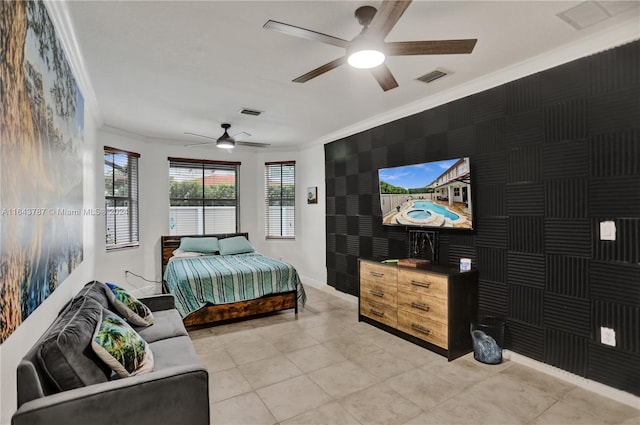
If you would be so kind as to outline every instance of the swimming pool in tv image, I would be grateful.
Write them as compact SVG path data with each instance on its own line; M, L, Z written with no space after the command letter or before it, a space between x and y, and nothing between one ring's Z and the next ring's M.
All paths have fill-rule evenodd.
M395 224L400 224L420 226L449 227L461 227L467 220L462 213L456 213L450 210L447 206L439 204L433 201L417 201L409 199L399 211L394 216Z
M430 201L418 201L413 203L414 211L421 211L426 212L431 215L430 210L437 214L440 214L449 219L453 221L459 220L460 218L458 215L450 211L445 207ZM429 218L425 216L424 218Z

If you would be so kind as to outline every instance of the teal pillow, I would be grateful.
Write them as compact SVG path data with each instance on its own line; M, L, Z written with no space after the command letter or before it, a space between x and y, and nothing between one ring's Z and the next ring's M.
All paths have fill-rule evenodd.
M220 255L228 255L244 253L250 253L255 251L254 248L244 236L237 236L219 240Z
M131 323L138 326L149 326L153 324L153 316L151 310L144 304L138 300L126 290L112 283L106 283L108 288L107 295L113 305L117 311L119 313Z
M121 318L104 308L103 308L101 318L98 322L91 342L91 346L96 355L110 367L119 376L123 378L139 374L152 372L154 365L154 359L148 343L132 328Z
M205 237L199 238L183 237L180 244L179 249L186 252L196 252L213 254L219 251L219 240L215 237Z

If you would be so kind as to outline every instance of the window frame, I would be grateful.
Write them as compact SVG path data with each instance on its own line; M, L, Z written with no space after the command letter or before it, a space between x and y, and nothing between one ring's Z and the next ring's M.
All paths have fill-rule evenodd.
M297 196L296 192L295 175L296 161L275 161L273 162L265 162L264 175L265 181L264 186L265 190L264 194L265 210L265 239L270 240L296 240L296 200ZM274 235L270 234L270 229L269 224L271 216L269 212L270 204L270 200L274 199L269 196L269 169L274 166L280 166L281 169L280 178L281 193L279 198L274 198L279 200L281 208L281 212L280 216L282 221L283 216L282 211L283 203L289 200L293 200L293 236L285 236L283 230L284 226L281 220L280 226L280 235ZM283 186L282 171L282 166L293 166L293 198L289 197L282 197L283 193L282 186Z
M104 212L105 220L105 247L106 251L113 251L126 248L134 248L140 246L139 211L139 162L140 154L125 150L108 146L103 146L103 156L106 166L106 155L125 155L127 158L127 181L128 185L127 196L116 196L115 171L112 174L112 188L111 197L106 194L106 185L104 194L105 202ZM117 201L126 201L129 213L128 228L129 242L118 243L116 238L116 243L109 243L108 241L109 209L107 205L108 199L113 202L114 208L117 204ZM136 167L130 167L133 159ZM132 168L134 168L135 175L132 179ZM114 169L115 160L110 166ZM117 236L117 228L113 233ZM106 176L103 184L106 184ZM135 241L133 240L135 234Z
M240 168L241 162L237 161L224 161L186 158L168 157L169 165L169 180L171 177L171 168L197 169L201 167L202 173L202 196L199 198L191 198L191 200L200 200L201 202L197 207L203 209L208 206L206 202L211 202L217 199L204 198L205 192L205 171L218 169L223 170L228 170L233 169L235 176L235 229L233 233L238 233L240 228ZM202 233L194 232L190 235L207 235L206 230L206 215L203 210L203 217ZM179 200L179 198L172 198L170 187L169 189L169 212L171 212L172 200ZM169 229L169 234L173 235L170 223L168 223ZM187 234L175 234L175 236L184 236Z

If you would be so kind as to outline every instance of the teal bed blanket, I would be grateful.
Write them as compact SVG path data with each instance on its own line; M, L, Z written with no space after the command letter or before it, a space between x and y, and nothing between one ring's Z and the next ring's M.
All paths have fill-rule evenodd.
M171 258L167 265L164 275L169 290L175 297L177 309L183 319L189 314L209 304L223 304L254 299L267 295L292 291L297 291L298 303L302 307L306 301L306 295L297 272L293 266L257 253L229 255L211 255L196 257Z

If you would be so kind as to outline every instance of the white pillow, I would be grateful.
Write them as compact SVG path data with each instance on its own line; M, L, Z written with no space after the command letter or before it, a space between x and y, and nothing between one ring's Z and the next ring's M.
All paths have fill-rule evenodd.
M184 251L180 249L177 249L172 252L173 256L174 257L178 258L197 257L207 255L207 254L199 252L196 252Z

